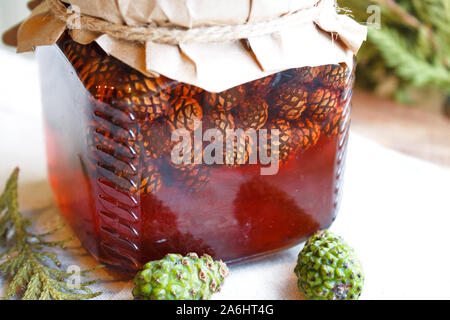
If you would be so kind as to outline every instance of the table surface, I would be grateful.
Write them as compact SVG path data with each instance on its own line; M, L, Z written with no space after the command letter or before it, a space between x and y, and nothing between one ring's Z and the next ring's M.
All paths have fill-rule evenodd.
M384 146L440 165L446 166L450 168L450 118L443 115L441 108L443 101L436 102L432 101L428 102L422 101L415 105L406 106L400 105L388 100L376 97L368 93L358 92L354 96L353 103L354 107L352 115L353 130L365 136L375 140Z
M342 236L354 246L364 266L367 278L361 299L389 299L450 298L448 290L450 282L447 272L450 261L448 229L450 221L450 169L411 157L389 149L353 131L350 138L343 202L337 219L331 229ZM4 182L14 167L20 166L20 204L22 212L35 218L37 229L46 230L59 223L61 219L55 206L46 176L45 152L40 103L37 67L33 59L19 57L10 52L0 50L0 89L0 184ZM261 260L231 266L231 276L227 279L222 291L214 299L301 299L293 272L297 256L302 244ZM95 272L95 277L103 279L96 287L104 292L101 299L130 299L131 282L122 274L107 270ZM65 266L75 264L83 268L93 267L96 263L75 240L69 250L62 253ZM67 229L56 235L62 237L71 232Z

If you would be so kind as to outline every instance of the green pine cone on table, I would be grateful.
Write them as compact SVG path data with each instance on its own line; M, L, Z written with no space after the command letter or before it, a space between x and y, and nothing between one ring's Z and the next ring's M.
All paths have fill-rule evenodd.
M303 249L299 254L297 264L294 271L298 278L298 287L308 300L357 300L361 294L364 282L364 277L361 264L354 251L343 239L326 230L323 230L316 233L308 240Z
M163 259L149 262L144 267L142 271L138 272L134 279L135 286L133 290L133 295L135 299L150 300L207 300L211 298L212 294L219 292L224 280L227 276L229 272L227 266L221 261L215 261L208 255L204 255L200 257L194 253L190 253L185 256L178 254L168 254Z

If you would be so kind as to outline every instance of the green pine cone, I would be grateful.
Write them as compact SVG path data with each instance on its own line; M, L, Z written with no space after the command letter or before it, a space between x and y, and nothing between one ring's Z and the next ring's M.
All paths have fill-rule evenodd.
M356 256L354 250L341 238L326 230L318 232L309 239L300 253L298 257L297 264L294 271L298 278L298 285L299 289L308 299L315 300L357 300L360 296L364 281L364 276L360 262Z
M197 254L190 253L185 256L178 254L169 254L160 260L148 262L142 271L138 272L134 279L135 286L133 290L133 295L136 299L151 300L204 300L209 299L213 293L218 292L225 278L229 272L227 266L221 261L214 261L210 256L206 254L199 258Z

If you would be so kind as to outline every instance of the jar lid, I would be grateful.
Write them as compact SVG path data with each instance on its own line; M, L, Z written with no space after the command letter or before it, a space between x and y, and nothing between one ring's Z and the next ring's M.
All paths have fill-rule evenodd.
M31 51L37 46L54 44L66 29L71 29L70 34L75 41L85 44L95 41L106 52L148 76L164 76L200 87L210 92L218 92L286 69L329 64L345 63L350 66L356 53L365 39L368 30L349 17L338 13L333 0L118 0L65 0L66 6L59 0L43 0L20 27L18 35L18 52Z

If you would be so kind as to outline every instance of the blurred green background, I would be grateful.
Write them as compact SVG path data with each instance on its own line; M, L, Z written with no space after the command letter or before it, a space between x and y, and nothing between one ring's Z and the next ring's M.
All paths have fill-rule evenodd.
M442 111L450 117L450 0L338 0L339 5L359 22L369 24L368 40L363 46L358 55L357 87L369 90L379 95L393 98L399 102L412 105L418 101L427 108L426 101L431 101L437 99L441 101Z

